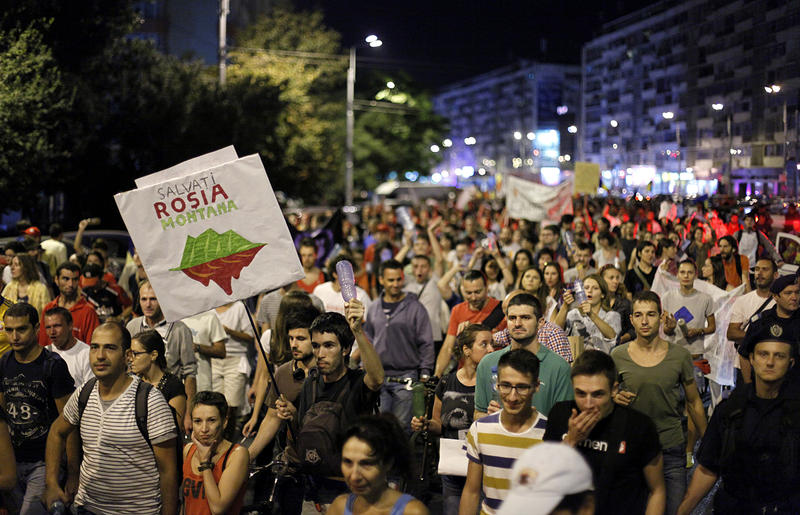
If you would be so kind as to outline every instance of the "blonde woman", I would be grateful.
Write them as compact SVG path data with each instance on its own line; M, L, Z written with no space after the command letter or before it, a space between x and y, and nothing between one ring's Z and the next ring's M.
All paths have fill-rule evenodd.
M12 280L2 291L2 296L7 299L15 303L20 302L26 303L32 305L41 314L44 307L51 299L47 288L39 279L39 275L34 258L26 254L18 254L11 259L10 268Z

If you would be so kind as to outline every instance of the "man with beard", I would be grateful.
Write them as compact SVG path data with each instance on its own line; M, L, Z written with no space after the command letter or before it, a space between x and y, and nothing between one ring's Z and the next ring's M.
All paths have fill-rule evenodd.
M312 294L315 288L319 285L325 283L325 277L322 271L316 266L317 254L317 249L314 240L305 237L300 243L299 248L299 254L305 277L297 281L297 285L307 293Z
M59 307L68 309L73 319L73 334L79 341L89 342L93 331L100 323L97 313L93 307L80 292L79 285L81 270L79 266L68 261L58 266L56 272L56 284L60 293L56 298L44 307L40 324L38 339L40 345L45 346L50 343L45 330L44 315L50 308Z
M570 367L567 361L540 343L538 338L539 322L541 315L541 307L538 300L531 294L521 293L508 300L507 311L508 328L511 344L503 349L491 353L482 359L476 370L475 407L475 419L494 413L501 408L497 389L498 363L502 356L516 349L525 349L536 356L540 365L538 375L540 386L531 398L533 404L539 412L546 416L555 403L573 399L570 377Z
M446 337L437 357L434 376L440 377L450 363L458 329L472 323L480 323L489 327L495 332L506 328L506 323L500 301L488 296L487 280L481 271L471 270L464 276L461 288L464 294L465 301L455 306L452 311Z
M723 236L719 241L720 255L722 258L727 283L735 287L744 283L746 292L750 291L749 273L750 261L746 256L739 254L737 240L732 236Z
M179 321L167 323L162 312L154 291L148 280L140 285L140 305L144 316L132 319L126 327L133 337L149 329L154 329L161 335L165 343L167 371L183 380L187 397L187 405L191 405L192 400L197 390L197 365L194 353L192 332L185 324ZM192 425L191 416L191 410L186 410L183 424L186 434L190 434Z

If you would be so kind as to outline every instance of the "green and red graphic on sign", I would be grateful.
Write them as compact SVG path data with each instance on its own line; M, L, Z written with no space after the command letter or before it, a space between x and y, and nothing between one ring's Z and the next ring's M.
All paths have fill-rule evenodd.
M169 270L176 271L181 271L192 279L206 286L212 281L219 285L228 295L232 294L231 282L233 278L238 279L243 269L250 264L255 256L266 243L252 243L232 230L220 234L212 229L208 229L195 238L191 236L187 237L180 265Z

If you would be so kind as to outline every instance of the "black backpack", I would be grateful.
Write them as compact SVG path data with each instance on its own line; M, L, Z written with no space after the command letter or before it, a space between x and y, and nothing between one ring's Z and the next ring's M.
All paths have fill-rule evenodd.
M311 475L341 477L341 457L337 443L338 436L343 432L346 423L345 416L345 405L353 388L354 379L363 380L360 376L348 374L344 387L333 400L316 401L323 386L323 381L319 374L314 374L311 385L312 397L308 409L304 415L296 439L296 448L302 471Z
M135 418L136 424L142 436L152 451L152 445L147 427L148 411L148 397L153 385L141 379L136 389L135 404ZM93 389L97 381L97 377L93 377L86 382L81 389L78 399L78 427ZM182 484L183 452L183 445L182 432L175 417L175 413L170 405L176 427L176 457L178 480L177 485Z

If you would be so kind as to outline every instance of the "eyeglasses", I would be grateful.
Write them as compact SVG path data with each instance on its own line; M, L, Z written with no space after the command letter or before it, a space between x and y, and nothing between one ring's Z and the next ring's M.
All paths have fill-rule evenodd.
M510 394L512 390L516 390L519 395L524 396L530 393L533 387L532 385L528 384L521 384L513 385L509 383L498 383L497 386L498 390L501 394L506 395Z
M134 357L138 357L140 355L146 354L150 354L150 352L146 351L131 351L131 353Z

